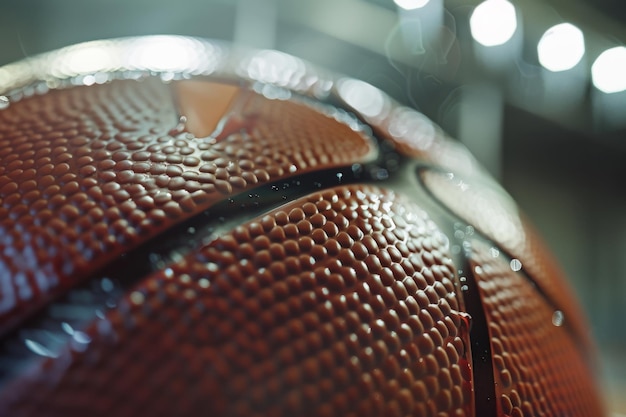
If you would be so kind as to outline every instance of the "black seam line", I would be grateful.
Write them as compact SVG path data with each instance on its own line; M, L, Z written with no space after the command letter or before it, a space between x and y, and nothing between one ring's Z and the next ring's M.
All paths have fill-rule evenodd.
M354 184L359 182L372 183L353 171L352 167L343 167L306 173L269 183L232 195L208 208L158 234L137 248L126 253L124 257L142 258L148 255L159 255L165 263L174 262L190 251L209 242L241 225L246 223L284 205L311 194L324 191L337 186ZM117 262L125 262L121 259L104 268L102 274L113 274L108 271L121 270ZM145 258L141 261L150 264L154 261L154 256L150 259ZM148 268L147 273L160 268L159 265L153 265L157 268Z
M39 343L53 356L71 339L71 331L64 330L63 323L70 324L73 330L80 330L110 308L114 308L119 300L128 290L151 274L181 259L195 249L202 247L238 226L246 223L284 205L317 192L323 192L338 186L355 184L384 185L385 181L378 181L370 177L368 169L379 169L378 165L353 165L306 173L264 184L231 196L154 236L123 254L106 266L93 273L79 284L49 301L46 305L6 333L0 340L0 388L22 373L32 361L43 358L25 346L24 341L30 334L35 342L42 337L55 347L51 347L45 343ZM102 291L105 280L107 286L113 286L107 291Z
M497 417L497 402L495 390L495 380L490 336L488 324L476 278L471 267L468 253L463 253L462 257L463 267L463 276L467 279L464 283L468 288L461 292L467 312L472 318L469 335L470 341L470 349L472 360L472 378L475 410L476 416Z
M532 276L522 262L521 270L517 272L524 277L541 297L545 303L555 310L563 311L563 307L559 306L556 302L549 297L543 288ZM456 221L461 223L466 226L474 226L465 219L456 214L453 210L436 197L423 181L418 171L416 176L426 193L442 210ZM491 245L496 248L507 257L509 261L519 258L512 253L479 229L475 227L475 235L479 236ZM579 340L578 335L568 321L566 317L562 326L575 342ZM586 359L587 363L592 363L593 358L589 357L588 353L581 349L580 342L575 344L582 356ZM443 173L447 172L436 167L423 166L416 169L419 171L428 169Z
M230 196L206 209L172 226L121 255L115 260L91 274L74 287L52 297L37 311L32 312L26 319L16 323L0 337L0 387L18 373L29 361L23 357L34 359L38 357L33 353L24 349L22 332L32 330L36 331L57 326L53 330L58 334L62 322L52 320L52 310L66 308L79 310L81 318L75 328L81 328L96 318L97 314L113 306L127 290L150 274L180 259L195 248L205 245L238 226L294 200L316 192L322 192L333 187L358 183L377 184L393 189L393 178L399 176L399 165L407 164L407 158L399 156L391 145L370 132L367 124L355 114L326 100L319 100L320 105L342 109L361 123L361 134L368 138L372 146L372 151L360 161L342 166L307 172L260 185ZM292 92L293 98L305 105L318 102L313 98ZM106 279L107 285L113 285L113 289L106 294L102 294L102 282ZM170 89L174 107L179 117L175 94ZM8 361L12 370L7 374L5 365ZM244 81L241 86L250 88L250 83ZM61 333L65 341L69 340L68 334Z

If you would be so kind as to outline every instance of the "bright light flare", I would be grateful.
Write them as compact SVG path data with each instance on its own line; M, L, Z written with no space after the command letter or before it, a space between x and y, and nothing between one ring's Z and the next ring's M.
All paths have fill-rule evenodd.
M115 68L119 66L121 61L112 44L108 43L103 43L96 42L84 45L80 45L73 50L73 53L68 55L66 61L61 63L66 71L70 73L85 74L99 71L103 69Z
M389 104L382 92L377 88L369 84L359 80L351 79L341 79L338 84L338 90L339 94L347 104L355 109L367 117L374 118L384 116L389 108Z
M424 7L428 4L430 0L394 0L395 4L399 7L405 10L412 10Z
M626 90L626 46L619 46L607 50L601 53L592 66L592 80L595 87L599 90L605 93L616 93Z
M396 140L408 144L412 149L425 150L429 148L435 141L436 135L436 129L432 122L425 116L407 107L401 107L394 110L390 117L388 128L389 132Z
M585 48L584 37L582 31L574 25L567 23L563 23L552 27L545 32L538 44L538 58L541 65L545 68L551 71L556 72L568 70L576 66L581 60L585 52Z
M243 71L245 75L251 79L284 87L291 86L304 76L306 68L303 62L296 58L284 53L272 50L263 50L254 54L251 59L243 64Z
M508 0L486 0L475 8L470 18L470 26L472 37L479 43L488 47L501 45L509 41L513 36L517 28L517 19L515 7Z
M184 71L190 68L197 68L201 63L199 62L197 41L181 37L165 36L158 35L153 37L139 38L133 46L133 49L128 59L131 66L139 68L145 67L150 68L154 71Z

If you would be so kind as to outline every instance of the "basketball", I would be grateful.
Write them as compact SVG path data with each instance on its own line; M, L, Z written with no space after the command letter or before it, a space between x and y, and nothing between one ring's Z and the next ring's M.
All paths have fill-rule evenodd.
M596 358L588 324L562 272L536 231L512 199L463 146L419 112L398 103L369 83L327 72L288 54L269 50L243 50L221 42L177 36L152 36L82 43L0 68L0 416L29 416L600 416L604 413L596 381Z

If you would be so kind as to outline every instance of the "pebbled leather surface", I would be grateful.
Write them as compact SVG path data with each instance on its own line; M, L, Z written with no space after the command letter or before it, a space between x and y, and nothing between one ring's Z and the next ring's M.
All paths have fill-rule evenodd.
M66 290L117 256L180 221L229 196L260 184L309 171L360 162L373 151L373 145L368 138L332 117L301 103L268 99L248 89L241 89L237 103L224 116L225 127L216 137L196 138L179 125L179 117L170 87L158 79L140 81L116 81L103 85L70 88L23 100L0 112L0 272L3 276L0 300L0 330L5 330L45 302L50 296Z
M0 371L16 361L15 344L28 354L9 376L0 375L0 414L13 416L196 415L235 416L331 415L380 416L600 416L603 410L594 387L587 327L558 269L510 199L482 172L471 155L417 112L393 104L384 115L373 116L353 107L366 126L334 107L314 100L333 90L331 80L313 77L298 60L266 51L253 56L244 82L230 74L227 85L216 78L166 82L158 76L57 89L13 102L0 112ZM216 223L210 210L219 204L247 196L279 180L299 182L304 176L315 181L274 208L253 208L246 219L233 214L214 237L192 240L194 247L175 260L155 264L156 273L130 277L118 286L101 272L136 249L178 232L175 227L191 217ZM81 317L82 296L107 299L87 319L66 322L57 302L65 293L69 315ZM76 290L92 282L99 290ZM338 174L332 184L321 177Z
M86 333L90 342L82 352L68 350L56 359L42 362L31 378L21 379L0 404L10 403L11 415L108 415L191 415L235 416L344 415L426 415L473 416L469 332L462 319L463 305L456 288L454 266L448 254L447 239L421 208L394 193L370 186L352 186L332 189L297 200L252 221L192 253L183 260L146 279L126 296L117 309L91 324Z
M474 253L471 258L470 264L475 274L484 308L488 318L499 414L514 416L563 415L576 417L602 415L602 405L598 399L594 379L588 376L588 365L564 324L570 317L553 307L520 272L513 271L507 261L500 257L494 258L484 244L473 242Z

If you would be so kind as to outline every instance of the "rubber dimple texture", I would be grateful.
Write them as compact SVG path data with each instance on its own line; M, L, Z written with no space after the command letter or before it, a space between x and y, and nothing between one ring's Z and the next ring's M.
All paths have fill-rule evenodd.
M140 81L116 81L106 84L52 91L44 95L25 99L0 112L0 273L4 277L0 294L0 333L45 303L48 297L70 287L118 255L229 195L265 182L276 180L312 170L351 164L362 160L373 151L373 144L366 136L310 106L292 101L270 99L245 89L240 104L218 138L195 138L180 127L169 86L157 78Z
M510 198L487 175L465 148L416 111L394 103L372 87L316 73L298 59L273 51L231 55L223 45L177 37L155 37L91 43L3 68L0 119L0 415L19 416L397 416L598 416L602 414L588 361L592 354L588 328L558 268ZM161 64L163 44L177 51L165 72L146 52L156 52ZM97 50L99 59L73 71L72 64ZM356 116L318 100L353 108ZM82 73L93 66L102 65L101 72Z
M421 207L387 190L368 186L347 186L328 190L299 199L239 227L142 282L115 308L85 330L90 343L74 346L58 358L43 361L28 375L7 388L0 402L11 416L109 415L111 409L116 416L150 415L277 416L307 415L324 416L399 416L403 415L474 416L468 330L462 319L463 306L456 289L455 268L448 254L447 240Z
M499 411L501 415L516 417L551 416L570 416L575 417L604 415L593 380L589 375L588 366L580 356L579 349L571 334L562 326L561 317L555 315L555 309L545 302L528 280L520 273L512 270L508 261L501 257L493 257L489 247L474 240L472 247L471 265L478 284L485 312L488 317Z

